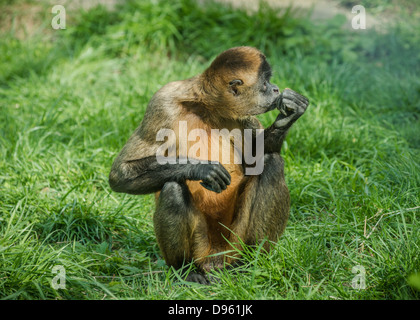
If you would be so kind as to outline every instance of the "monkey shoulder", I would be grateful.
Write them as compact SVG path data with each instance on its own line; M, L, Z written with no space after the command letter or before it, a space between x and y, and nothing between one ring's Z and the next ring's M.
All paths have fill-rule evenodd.
M181 111L181 107L177 98L181 94L182 88L182 81L174 81L165 85L154 94L148 104L141 126L141 130L143 133L148 132L156 132L163 128L172 129L174 126L173 122L180 117Z

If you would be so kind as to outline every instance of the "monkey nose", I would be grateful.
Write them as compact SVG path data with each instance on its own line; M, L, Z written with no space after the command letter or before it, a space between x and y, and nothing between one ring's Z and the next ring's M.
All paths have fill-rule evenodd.
M279 93L279 89L276 87L277 88L273 88L273 92L275 93Z

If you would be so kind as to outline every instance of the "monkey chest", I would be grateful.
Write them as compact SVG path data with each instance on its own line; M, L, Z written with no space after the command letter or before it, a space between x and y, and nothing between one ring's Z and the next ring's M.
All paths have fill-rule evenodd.
M226 220L233 216L238 190L244 176L244 172L242 163L243 143L242 130L236 128L230 129L193 130L189 131L189 140L186 149L188 158L198 159L196 160L216 161L222 164L229 173L231 177L231 182L226 189L219 193L204 188L199 181L186 181L191 193L194 205L202 213L217 220Z
M187 185L189 188L194 206L202 213L207 216L220 221L224 221L229 224L233 215L238 194L239 187L244 177L242 165L232 164L224 164L224 166L231 176L231 182L226 189L219 193L214 192L207 189L202 186L199 181L187 181Z

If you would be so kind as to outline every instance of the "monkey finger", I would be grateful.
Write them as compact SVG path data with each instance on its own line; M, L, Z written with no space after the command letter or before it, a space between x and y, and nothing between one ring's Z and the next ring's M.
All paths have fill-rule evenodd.
M288 94L285 96L285 99L291 100L300 105L308 105L309 101L306 97L295 92Z
M282 97L291 99L295 99L299 100L303 102L309 100L306 97L290 89L285 89L282 94Z
M286 118L287 116L287 114L285 110L283 109L285 108L280 108L279 110Z
M298 110L299 106L294 100L285 99L283 102L284 107L285 111L291 111L296 112L294 111Z
M222 169L218 172L220 177L226 185L230 185L231 181L231 177L229 173L224 167L223 165L220 165L220 169Z
M214 191L212 186L209 184L204 182L200 182L201 185L205 188L211 191Z
M306 107L309 103L309 101L306 97L302 96L295 98L294 100L298 105Z
M204 181L199 183L205 188L209 190L217 193L221 193L222 191L218 183L216 182L212 179L205 179L207 180L202 180Z
M230 175L226 168L221 164L220 163L220 168L223 173L229 177L230 177Z
M304 104L308 103L308 100L302 96L292 95L286 95L283 99L283 104L287 101L292 101L298 104Z
M213 178L223 191L224 190L227 188L228 183L225 181L224 181L223 177L218 175L219 174L215 174L213 177Z
M223 165L218 162L215 164L213 164L212 171L212 176L215 177L216 175L219 176L226 185L229 185L230 183L231 178L229 172L225 169Z

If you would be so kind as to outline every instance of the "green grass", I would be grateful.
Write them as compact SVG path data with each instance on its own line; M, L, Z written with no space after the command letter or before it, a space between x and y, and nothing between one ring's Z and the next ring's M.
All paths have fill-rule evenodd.
M386 32L343 30L341 18L315 24L307 20L305 14L293 10L273 11L265 6L250 16L239 10L214 5L198 7L192 0L164 1L144 1L129 1L112 13L101 7L71 13L66 30L53 31L45 19L39 33L24 39L17 38L12 29L3 29L0 39L0 298L12 299L419 299L420 293L415 288L415 274L420 272L420 127L419 123L420 107L420 39L416 31L420 24L409 17ZM113 160L142 118L148 101L156 90L169 81L190 77L203 71L214 56L224 49L237 45L254 45L265 52L274 69L274 82L282 88L289 87L309 97L312 105L290 132L283 152L286 176L292 199L291 217L284 234L269 254L255 247L246 249L243 268L215 273L220 280L210 287L198 285L185 286L174 271L165 266L156 243L152 222L155 197L112 193L106 180ZM366 290L352 289L352 268L359 265L366 269ZM55 265L64 265L66 272L66 289L52 289ZM265 125L271 124L277 114L273 112L259 117Z

